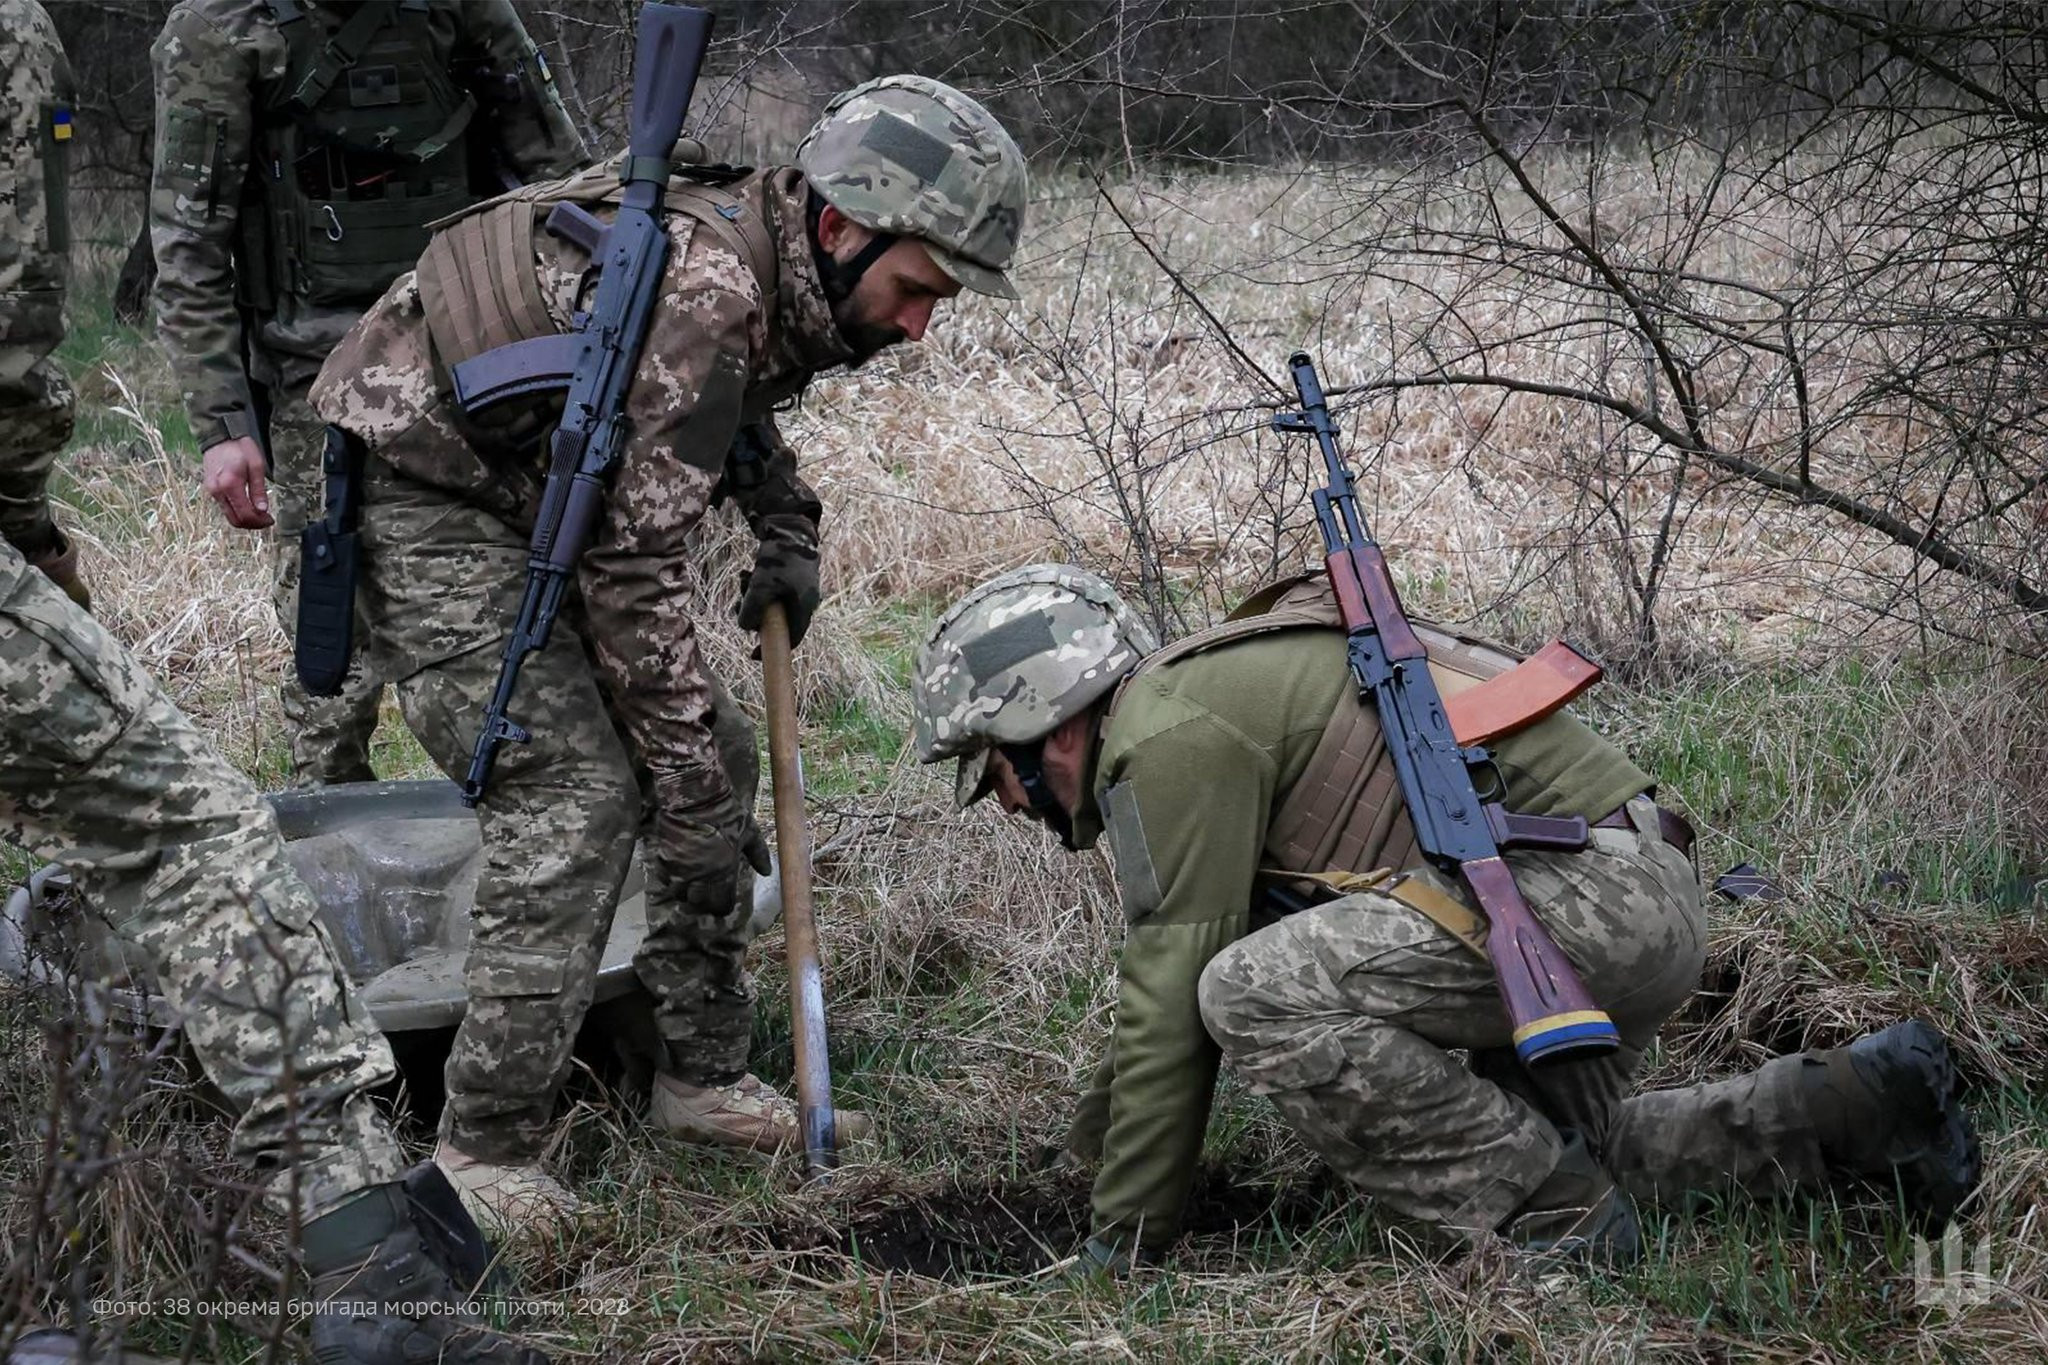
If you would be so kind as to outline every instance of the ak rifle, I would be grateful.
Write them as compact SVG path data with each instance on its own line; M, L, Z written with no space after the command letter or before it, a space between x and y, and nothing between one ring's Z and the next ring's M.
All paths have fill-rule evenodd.
M1369 533L1313 361L1306 353L1296 353L1289 361L1301 408L1274 418L1276 430L1313 436L1323 455L1329 482L1311 493L1330 576L1347 634L1348 662L1362 702L1374 704L1420 851L1435 867L1458 876L1488 922L1486 944L1519 1059L1526 1064L1592 1056L1614 1051L1620 1040L1611 1019L1596 1006L1568 959L1534 915L1501 853L1505 847L1583 849L1591 838L1586 819L1527 816L1506 811L1492 754L1478 742L1461 744L1427 661L1427 652L1401 607L1381 549ZM1488 773L1492 799L1481 797L1471 774ZM1599 672L1590 665L1581 691Z

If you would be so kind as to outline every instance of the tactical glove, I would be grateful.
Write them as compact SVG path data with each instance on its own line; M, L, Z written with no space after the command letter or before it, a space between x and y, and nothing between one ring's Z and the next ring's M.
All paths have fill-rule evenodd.
M79 571L77 549L58 530L51 548L37 554L26 556L30 565L40 570L81 609L91 612L91 594Z
M806 549L782 543L763 544L752 570L742 576L743 593L736 616L742 628L759 632L767 605L780 600L787 612L792 648L800 643L821 600L818 557L814 548Z
M769 876L774 869L770 847L758 822L750 815L746 818L741 846L742 856L755 873L762 876Z

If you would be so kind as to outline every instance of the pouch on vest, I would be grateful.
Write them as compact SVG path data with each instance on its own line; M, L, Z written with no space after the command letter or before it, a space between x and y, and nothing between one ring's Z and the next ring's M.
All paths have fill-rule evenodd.
M283 294L316 306L365 306L413 265L429 240L428 224L476 202L469 168L477 99L457 84L449 68L454 56L432 19L440 0L370 0L349 8L337 27L309 12L295 0L272 0L272 10L289 52L283 76L263 86L239 227L238 275L248 274L242 301L267 312Z
M309 693L319 696L338 695L347 675L351 656L357 572L361 488L367 454L360 439L338 426L328 426L323 461L325 480L325 516L303 530L294 661L299 679Z

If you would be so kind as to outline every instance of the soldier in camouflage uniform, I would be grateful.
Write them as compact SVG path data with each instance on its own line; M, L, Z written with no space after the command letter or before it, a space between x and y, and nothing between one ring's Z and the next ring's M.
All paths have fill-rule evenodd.
M63 266L69 238L62 176L72 127L72 76L61 49L48 37L48 61L27 60L23 49L45 40L49 22L38 6L8 6L0 44L13 51L0 72L0 125L6 139L0 169L0 321L0 535L79 603L90 603L75 549L55 522L44 495L51 464L72 433L73 391L48 356L62 338Z
M922 762L958 757L957 804L997 792L1006 810L1043 819L1077 849L1107 835L1127 918L1115 1036L1068 1140L1073 1155L1098 1164L1088 1260L1111 1268L1172 1241L1196 1167L1219 1060L1227 1060L1340 1174L1449 1242L1500 1235L1532 1254L1626 1261L1640 1250L1631 1198L1666 1201L1721 1188L1769 1195L1857 1177L1898 1184L1913 1214L1938 1227L1976 1183L1979 1160L1941 1034L1914 1020L1839 1049L1784 1057L1730 1081L1628 1097L1629 1083L1659 1027L1694 991L1704 957L1704 912L1684 822L1658 810L1648 775L1566 712L1528 725L1492 743L1510 810L1589 819L1594 841L1584 852L1508 852L1519 885L1621 1033L1622 1049L1603 1059L1525 1070L1518 1062L1485 948L1484 924L1459 886L1420 859L1372 707L1357 700L1333 594L1321 574L1269 588L1221 626L1161 650L1103 580L1067 566L1035 565L978 587L937 624L917 663L915 748ZM1496 647L1418 623L1445 694L1513 665ZM1266 886L1342 895L1290 913Z
M91 908L143 954L208 1076L241 1112L233 1149L269 1176L272 1198L296 1209L303 1233L301 1253L320 1311L311 1331L322 1361L420 1365L433 1360L540 1363L545 1358L455 1316L449 1276L427 1251L404 1190L407 1160L371 1097L394 1073L390 1050L353 994L316 916L312 897L289 867L273 811L242 775L227 764L121 645L86 613L67 555L50 555L51 514L42 490L51 443L19 434L44 431L56 377L49 371L35 386L0 388L0 482L8 513L0 546L0 833L68 866ZM70 130L65 59L53 25L36 0L0 0L0 149L0 258L10 273L0 297L0 333L46 351L59 339L64 260L61 176L44 177L58 128Z
M818 506L770 414L818 373L924 333L937 303L964 288L1014 298L1005 273L1021 229L1027 179L1016 145L982 106L937 81L892 76L839 96L800 146L797 165L734 176L679 167L664 206L672 244L624 413L630 435L552 645L525 660L515 709L534 740L502 749L479 812L487 854L467 963L468 1010L450 1057L440 1160L481 1210L510 1223L555 1216L576 1203L537 1163L636 834L645 832L649 933L635 965L655 997L667 1058L654 1090L655 1120L690 1139L772 1149L800 1139L795 1106L747 1071L754 996L744 966L747 909L735 889L752 813L713 749L711 723L731 706L704 668L685 584L696 525L719 496L731 495L761 543L738 613L754 629L769 602L782 601L799 638L818 601ZM316 409L369 447L360 567L369 649L425 747L452 777L465 773L523 589L546 433L560 404L479 415L457 412L445 397L448 370L501 343L566 332L593 288L588 255L537 226L563 201L609 215L621 192L614 167L514 193L450 225L336 351L312 392Z
M395 277L410 269L428 238L427 225L521 179L551 179L587 164L586 150L510 0L408 0L357 4L326 0L181 0L152 49L157 115L151 218L159 333L176 369L203 460L204 485L236 527L268 528L274 604L287 635L295 636L299 532L320 511L323 425L307 405L306 390L330 350ZM383 681L368 669L352 672L337 697L311 697L288 669L281 688L296 786L366 780Z

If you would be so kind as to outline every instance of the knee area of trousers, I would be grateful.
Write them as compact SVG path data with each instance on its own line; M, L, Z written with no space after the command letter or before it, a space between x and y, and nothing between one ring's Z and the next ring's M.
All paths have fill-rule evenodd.
M1261 1021L1268 1021L1284 1012L1265 987L1267 976L1254 955L1246 952L1242 940L1218 952L1205 967L1198 982L1198 1009L1208 1033L1226 1053L1234 1053L1256 1045L1254 1036Z

